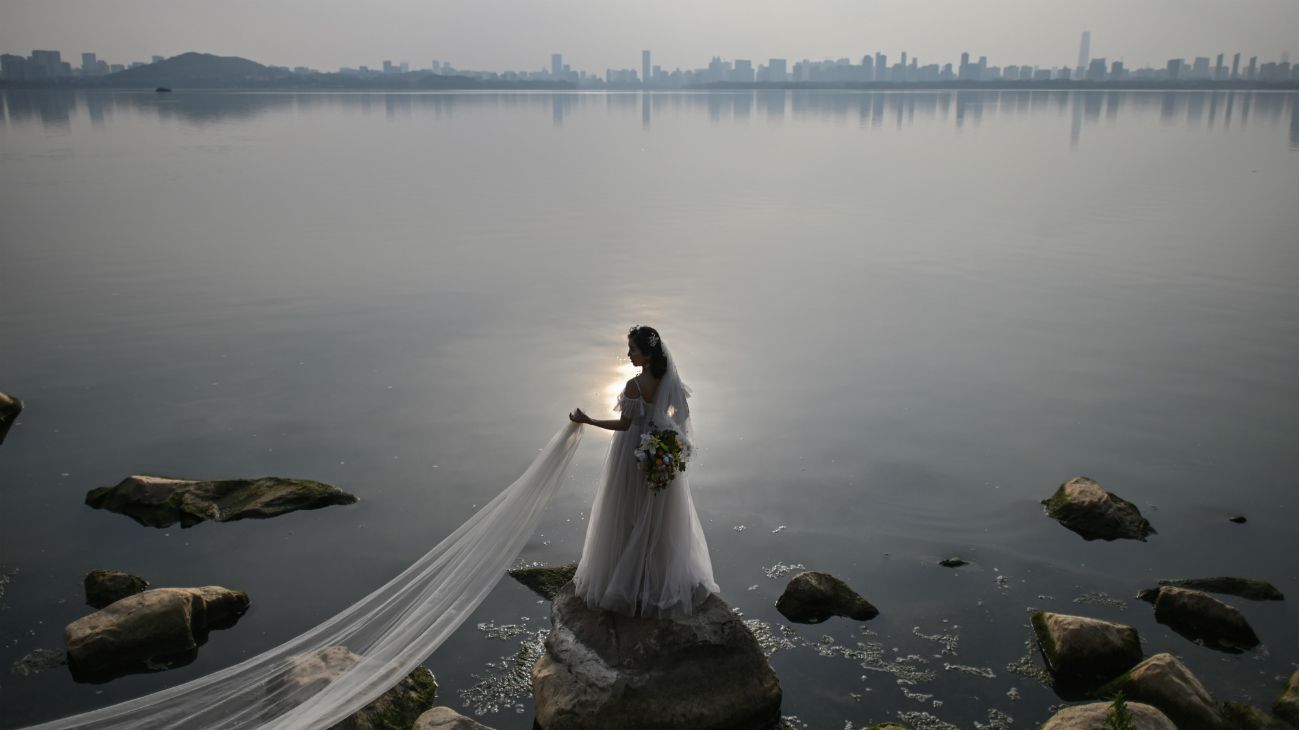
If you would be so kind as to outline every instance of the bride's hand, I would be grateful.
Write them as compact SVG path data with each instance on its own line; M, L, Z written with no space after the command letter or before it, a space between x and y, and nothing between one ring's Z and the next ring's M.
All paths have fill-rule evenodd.
M569 419L574 422L582 424L590 423L590 418L579 407L569 414Z

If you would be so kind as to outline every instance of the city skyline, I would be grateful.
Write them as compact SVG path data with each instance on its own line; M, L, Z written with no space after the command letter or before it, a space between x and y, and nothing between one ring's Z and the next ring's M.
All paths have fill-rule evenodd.
M283 0L272 14L251 0L222 3L170 3L159 0L123 0L110 6L73 0L50 0L40 3L6 3L6 23L0 27L0 48L13 52L35 48L97 53L103 58L140 60L156 54L170 57L191 50L255 59L268 65L303 66L325 70L378 63L383 58L406 60L414 68L427 67L429 58L452 59L461 67L495 71L540 69L550 54L561 50L575 69L639 68L637 52L651 47L663 68L686 68L715 55L736 59L859 57L868 50L933 59L954 59L965 50L997 61L1048 68L1075 64L1080 29L1092 32L1091 56L1124 61L1128 67L1160 66L1170 58L1239 51L1274 61L1284 53L1296 58L1297 4L1280 0L1263 0L1246 8L1201 0L1153 0L1135 6L1107 0L1044 9L1030 0L995 0L959 5L881 0L868 5L847 0L826 0L813 4L714 0L706 7L671 0L646 7L615 7L575 0L558 0L543 7L490 0L452 0L432 7L412 2L391 2L375 8L326 0Z

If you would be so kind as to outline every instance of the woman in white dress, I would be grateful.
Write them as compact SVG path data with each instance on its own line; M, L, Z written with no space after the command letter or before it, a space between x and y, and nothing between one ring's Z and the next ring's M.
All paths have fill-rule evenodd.
M686 400L690 393L677 374L677 368L658 334L652 327L636 326L628 334L628 358L643 371L628 382L616 405L620 419L594 420L578 408L569 416L572 421L612 430L614 434L590 516L582 555L574 579L576 591L589 607L605 609L631 616L667 618L691 615L705 598L719 590L714 580L708 549L693 503L686 473L678 473L666 489L658 492L651 490L634 454L643 432L671 428L690 436L689 409Z

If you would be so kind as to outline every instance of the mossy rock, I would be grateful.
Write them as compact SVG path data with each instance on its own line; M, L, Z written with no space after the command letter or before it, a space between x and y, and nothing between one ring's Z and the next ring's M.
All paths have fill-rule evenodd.
M1274 713L1288 722L1293 726L1297 726L1297 672L1293 671L1283 691L1274 701L1272 708Z
M433 707L438 687L436 680L428 668L421 666L413 670L393 688L353 715L334 726L330 730L410 730L419 716Z
M562 587L573 579L577 566L576 562L557 566L545 566L522 568L508 571L509 575L547 600L552 600Z
M87 604L98 609L103 608L125 597L139 593L147 589L149 583L142 578L115 570L94 570L85 576L83 583Z
M1229 701L1223 703L1221 711L1225 721L1224 727L1234 730L1290 730L1290 726L1272 714L1248 704Z
M806 571L793 576L776 603L777 610L790 621L801 623L819 623L833 616L841 616L856 620L870 620L879 614L878 609L837 577L829 573L818 571Z
M1160 653L1147 659L1104 686L1094 694L1099 698L1109 698L1121 691L1126 699L1154 706L1184 730L1222 730L1224 719L1215 701L1203 684L1179 659L1168 653Z
M1281 591L1268 582L1245 578L1229 576L1217 576L1219 577L1182 579L1159 580L1158 585L1184 588L1212 593L1231 595L1257 601L1280 601L1285 599Z
M179 522L185 528L206 520L222 522L251 518L267 518L294 511L357 503L358 498L336 487L315 481L274 477L238 480L196 481L134 474L114 486L89 490L85 501L89 506L128 515L143 525L164 528Z
M1050 498L1042 501L1048 515L1086 540L1100 540L1131 539L1145 541L1147 536L1156 532L1135 505L1105 490L1089 477L1075 477L1062 484Z
M1238 653L1257 646L1260 642L1258 637L1243 615L1235 608L1218 600L1205 592L1170 586L1161 586L1156 596L1154 615L1156 620L1188 639L1202 644L1210 648L1231 653Z

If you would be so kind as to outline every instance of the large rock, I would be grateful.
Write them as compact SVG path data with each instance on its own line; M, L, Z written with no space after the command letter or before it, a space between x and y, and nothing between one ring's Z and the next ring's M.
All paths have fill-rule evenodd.
M1275 700L1272 706L1274 713L1286 720L1293 726L1297 725L1297 672L1292 672L1283 691Z
M2 444L10 428L23 409L23 402L19 399L8 395L4 393L0 393L0 444Z
M1212 696L1200 681L1180 660L1168 653L1160 653L1145 660L1100 691L1101 697L1111 696L1117 691L1122 691L1127 698L1154 706L1175 722L1181 730L1220 730L1224 722L1224 718Z
M1277 600L1284 600L1284 596L1279 589L1268 582L1245 578L1226 576L1218 577L1165 580L1158 581L1159 586L1170 586L1221 594L1232 595L1256 601Z
M1156 531L1133 504L1105 490L1092 479L1085 477L1076 477L1062 484L1051 498L1043 501L1048 515L1087 540L1135 539L1143 541Z
M70 667L77 681L103 682L125 674L163 670L187 664L197 656L198 647L207 641L208 631L231 627L250 605L247 594L216 586L197 588L162 588L150 590L123 598L94 613L72 622L64 629Z
M676 619L636 618L588 608L569 583L557 595L552 607L553 629L545 640L545 653L531 671L537 725L543 730L645 729L671 727L698 730L746 730L771 727L780 717L781 686L750 630L716 594L709 597L692 616Z
M869 620L880 614L877 609L840 579L828 573L816 571L806 571L793 576L776 603L776 609L789 620L802 623L819 623L833 616L842 616L857 620Z
M1161 586L1155 598L1155 619L1191 640L1222 651L1237 653L1258 645L1259 640L1253 629L1238 610L1203 592L1170 586Z
M1084 617L1040 611L1032 614L1031 621L1037 640L1050 672L1065 686L1092 686L1113 678L1134 666L1143 658L1138 632L1130 626Z
M289 658L290 669L272 679L267 686L268 708L261 717L266 723L305 701L310 702L311 696L363 660L346 646L339 645ZM428 668L418 666L388 691L357 712L332 726L328 730L394 730L411 727L421 715L432 707L439 686Z
M1070 706L1059 711L1037 730L1096 730L1103 728L1111 711L1111 703L1105 702ZM1136 730L1178 730L1177 726L1156 708L1142 703L1132 702L1126 704Z
M427 711L418 717L411 730L493 730L491 728L456 712L450 708L439 706Z
M147 581L139 577L115 570L94 570L86 575L83 582L87 604L97 609L103 608L120 599L143 592L149 585Z
M146 526L167 527L179 522L185 528L206 520L223 522L249 518L267 518L293 511L356 503L359 499L334 486L312 481L272 477L248 480L192 481L151 476L133 475L114 486L94 489L86 494L86 505L127 515Z
M1269 712L1248 704L1230 701L1223 704L1222 713L1225 718L1226 727L1235 730L1290 730L1291 726Z
M508 571L509 575L547 600L553 600L558 591L574 577L577 566L576 562L557 566L541 566L516 569Z

